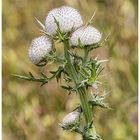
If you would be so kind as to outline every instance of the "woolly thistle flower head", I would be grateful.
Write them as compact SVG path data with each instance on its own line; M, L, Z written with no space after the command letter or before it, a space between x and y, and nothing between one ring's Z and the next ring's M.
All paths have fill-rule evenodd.
M30 47L29 50L28 54L30 59L33 64L39 64L43 58L44 57L52 50L52 43L51 39L45 36L40 36L40 37L33 39Z
M80 40L82 44L82 45L86 46L84 45L92 45L99 42L101 39L101 33L95 28L89 25L90 26L83 26L79 28L75 31L72 33L70 40L71 45L74 46L78 46L79 40L80 38Z
M83 21L81 16L77 10L71 7L67 6L63 6L59 8L56 8L50 11L46 18L45 24L46 30L49 34L54 35L56 35L57 26L55 22L54 18L58 21L61 31L65 33L71 31L73 28L74 30L83 25Z
M80 118L80 112L76 111L74 111L70 113L64 117L62 123L62 127L66 129L71 129L72 128L79 122Z

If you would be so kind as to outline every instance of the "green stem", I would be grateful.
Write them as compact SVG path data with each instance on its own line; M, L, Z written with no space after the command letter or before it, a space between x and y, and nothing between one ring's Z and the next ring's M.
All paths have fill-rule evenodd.
M81 104L84 114L86 122L87 127L93 120L92 116L92 112L88 103L88 100L86 92L84 88L81 87L77 89L77 93L79 93ZM65 56L67 61L67 65L66 66L67 70L75 85L75 87L78 83L78 75L73 65L72 64L69 52L68 53L69 48L69 44L68 40L64 40L64 48ZM91 135L92 135L92 137L96 139L96 131L94 127L94 125L92 125L92 129L89 130L88 134Z
M87 60L89 52L89 50L86 46L86 48L84 48L84 62L83 63L85 64Z

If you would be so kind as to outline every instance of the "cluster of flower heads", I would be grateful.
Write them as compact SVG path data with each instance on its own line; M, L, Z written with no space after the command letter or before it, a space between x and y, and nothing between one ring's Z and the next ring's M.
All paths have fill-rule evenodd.
M70 33L70 39L69 39L71 47L72 46L78 46L80 39L80 43L84 46L92 45L98 43L101 39L101 33L95 28L90 25L85 25L81 16L79 12L75 9L71 7L67 6L62 6L62 7L51 10L48 14L45 21L45 29L48 34L52 36L52 38L49 36L43 36L36 38L32 41L31 46L29 49L29 57L33 64L39 64L42 59L48 54L52 51L53 43L53 37L56 36L57 36L57 31L58 25L57 27L56 20L59 24L59 27L62 32L65 33Z

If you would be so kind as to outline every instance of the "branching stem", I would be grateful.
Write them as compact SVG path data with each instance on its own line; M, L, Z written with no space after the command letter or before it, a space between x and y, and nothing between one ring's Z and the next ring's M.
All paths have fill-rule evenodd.
M76 90L80 97L81 105L84 113L86 124L87 127L93 120L92 116L92 112L90 108L90 104L89 106L86 90L82 87L80 87ZM64 49L65 57L67 61L67 65L66 67L67 71L72 79L75 85L75 87L78 83L78 75L73 65L72 64L70 55L68 51L69 51L69 41L67 40L62 41L64 42ZM90 130L89 128L88 134L91 135L93 136L91 137L96 139L96 131L94 126L93 123ZM84 58L87 59L87 56Z

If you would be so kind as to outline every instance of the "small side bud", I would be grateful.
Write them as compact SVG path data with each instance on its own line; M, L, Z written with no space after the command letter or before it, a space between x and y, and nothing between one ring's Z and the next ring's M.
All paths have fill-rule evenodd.
M80 118L80 116L81 112L76 110L77 111L74 111L70 113L63 118L62 124L59 125L65 130L70 130L79 124Z
M93 88L97 90L98 89L98 85L95 81L92 85Z

